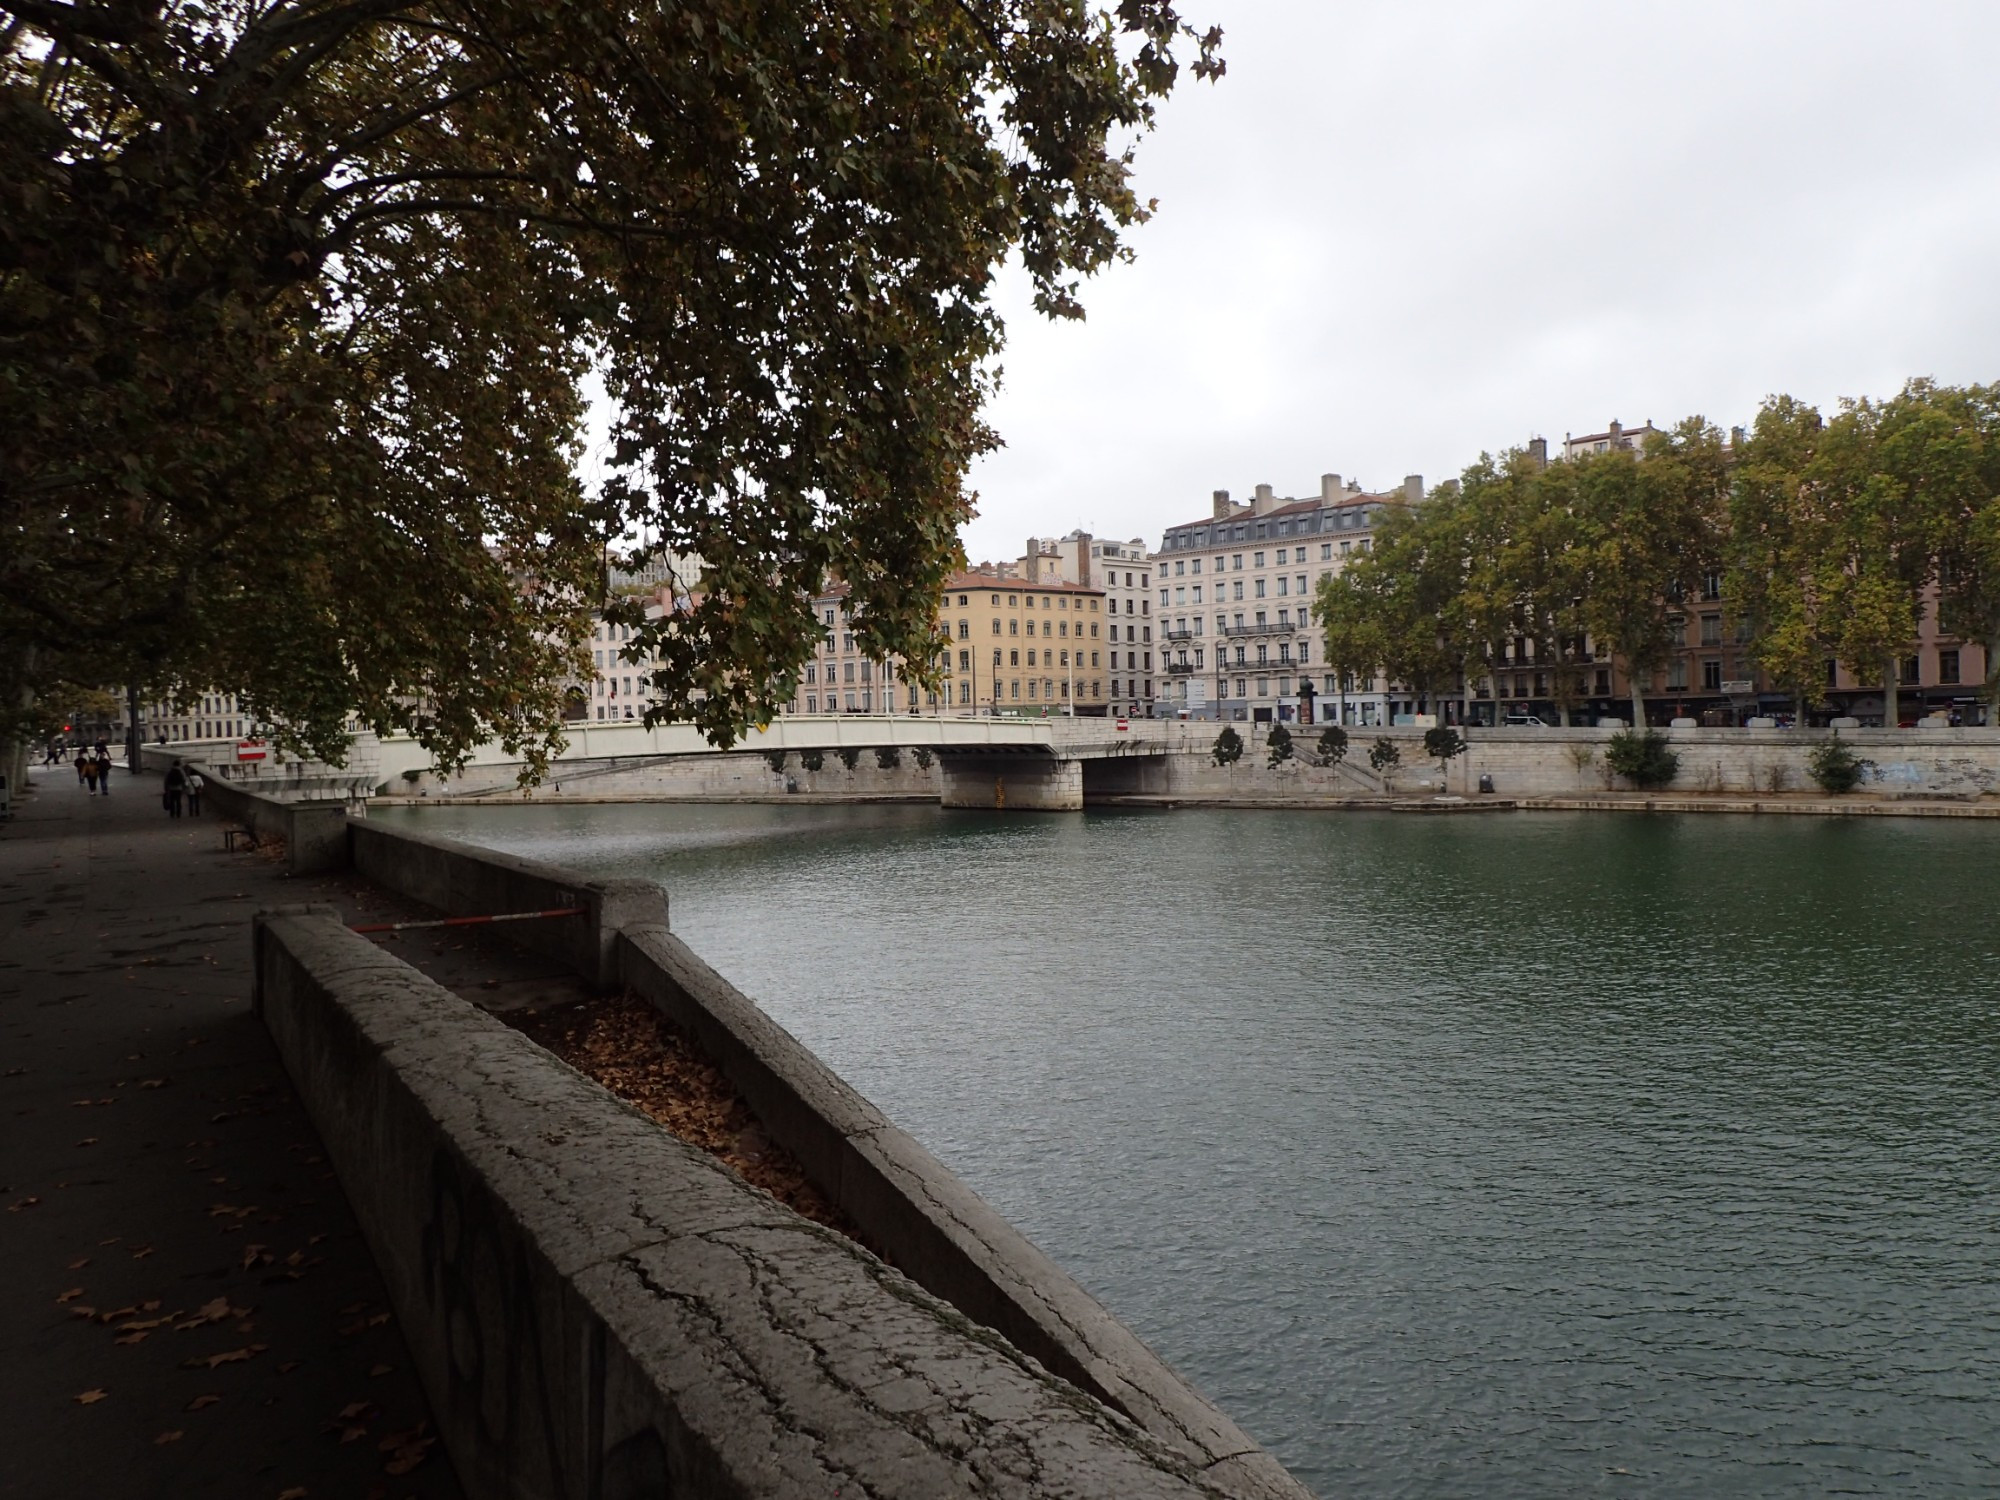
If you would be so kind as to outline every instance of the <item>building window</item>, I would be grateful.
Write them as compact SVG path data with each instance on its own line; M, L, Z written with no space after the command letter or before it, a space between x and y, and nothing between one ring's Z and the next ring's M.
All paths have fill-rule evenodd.
M1914 685L1921 682L1921 664L1918 656L1910 656L1903 659L1899 666L1898 681Z
M1701 593L1702 600L1711 601L1719 600L1722 596L1722 575L1718 572L1711 572L1704 575Z
M1722 629L1722 616L1713 614L1700 616L1700 644L1707 646L1715 646L1721 643Z
M1957 684L1960 680L1960 654L1955 648L1939 651L1939 672L1938 679L1941 684Z
M1712 658L1702 661L1702 686L1706 691L1719 691L1722 680L1722 661Z

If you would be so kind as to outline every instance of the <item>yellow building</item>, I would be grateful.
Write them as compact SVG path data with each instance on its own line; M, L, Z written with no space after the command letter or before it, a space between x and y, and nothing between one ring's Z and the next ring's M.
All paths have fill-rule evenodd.
M940 618L950 639L945 662L951 712L958 714L1035 716L1067 714L1103 716L1107 702L1104 657L1105 597L1101 589L1059 581L1033 581L969 571L948 580Z

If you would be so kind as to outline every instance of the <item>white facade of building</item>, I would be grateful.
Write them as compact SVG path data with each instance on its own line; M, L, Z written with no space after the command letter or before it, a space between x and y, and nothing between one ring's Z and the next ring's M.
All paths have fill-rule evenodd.
M1234 504L1226 491L1215 491L1210 518L1169 528L1153 560L1154 607L1162 639L1162 688L1156 714L1231 721L1298 722L1302 697L1313 698L1315 722L1388 723L1390 707L1384 682L1341 682L1323 667L1324 643L1311 618L1318 583L1370 548L1376 518L1388 506L1421 501L1422 477L1409 475L1399 491L1374 495L1336 474L1326 474L1318 496L1302 500L1278 497L1262 483L1249 504Z

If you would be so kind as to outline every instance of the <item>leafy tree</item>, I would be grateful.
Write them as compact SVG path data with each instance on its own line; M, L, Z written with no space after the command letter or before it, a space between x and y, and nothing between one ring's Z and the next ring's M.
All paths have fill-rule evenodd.
M1274 722L1267 738L1268 766L1274 768L1293 758L1295 752L1292 735L1283 723Z
M1317 743L1317 754L1321 765L1337 765L1344 759L1349 747L1349 737L1344 727L1337 725L1328 725L1323 728Z
M1423 741L1426 755L1438 761L1441 779L1447 776L1450 761L1469 749L1465 738L1456 727L1440 725L1426 730Z
M845 768L850 772L854 771L858 766L860 755L859 748L842 747L836 753Z
M1466 523L1472 513L1455 489L1442 488L1421 506L1391 506L1379 518L1370 550L1320 581L1314 608L1325 638L1325 661L1344 680L1349 674L1366 679L1380 674L1418 690L1429 703L1463 683L1475 643L1468 627L1466 582L1471 563L1471 542Z
M1798 722L1804 723L1809 708L1825 701L1824 660L1830 652L1822 622L1825 604L1814 563L1822 545L1820 515L1806 476L1824 424L1815 409L1782 395L1765 401L1737 458L1726 540L1725 597L1733 613L1753 619L1759 627L1750 652L1753 660L1797 703Z
M830 573L848 583L859 641L873 659L935 660L935 596L959 557L966 466L996 440L980 419L1003 330L989 300L996 266L1018 251L1045 315L1079 316L1078 281L1124 254L1122 235L1149 212L1131 188L1129 146L1177 78L1176 48L1192 43L1196 76L1217 77L1219 33L1193 36L1167 0L1049 5L1037 0L783 0L662 5L295 0L142 6L19 0L0 28L0 378L9 423L0 472L0 701L18 713L83 650L102 676L235 692L286 741L337 761L351 710L380 730L411 730L447 767L493 736L538 764L559 739L565 679L582 674L592 611L634 628L626 659L649 663L657 719L691 719L721 745L789 699L817 632L807 601ZM606 545L633 535L702 566L656 620L631 596L605 600ZM603 482L586 494L573 473L592 385L611 412Z
M931 751L926 747L919 746L912 751L913 758L918 767L923 770L928 770L932 764L934 758Z
M1852 748L1836 734L1813 747L1807 757L1809 774L1822 790L1835 795L1850 793L1862 780L1870 763L1857 756Z
M1727 521L1730 490L1729 460L1719 429L1695 416L1650 439L1644 457L1625 450L1593 455L1576 463L1575 507L1580 532L1581 624L1596 644L1616 657L1627 674L1634 728L1645 725L1644 687L1684 638L1678 600L1696 597L1705 575L1720 567L1720 539Z
M824 766L824 756L822 751L818 749L808 749L800 752L800 762L803 769L811 773L818 773Z
M1386 780L1391 771L1400 764L1401 758L1400 748L1394 740L1386 736L1377 738L1371 747L1368 758L1370 766Z
M899 748L891 746L879 748L874 753L879 770L893 770L900 766L901 756Z
M775 774L783 774L787 761L787 753L780 750L766 752L765 759L771 771Z
M1212 756L1217 766L1226 767L1232 765L1242 756L1245 747L1242 738L1233 726L1226 725L1218 736L1212 750Z
M1615 733L1606 745L1605 760L1611 770L1641 788L1651 789L1668 785L1678 773L1678 755L1669 749L1667 737L1655 730L1634 728Z

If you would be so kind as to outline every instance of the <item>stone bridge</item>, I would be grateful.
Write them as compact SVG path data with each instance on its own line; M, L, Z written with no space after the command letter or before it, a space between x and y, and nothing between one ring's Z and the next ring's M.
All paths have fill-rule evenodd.
M926 751L937 758L942 806L1066 811L1082 808L1087 787L1092 793L1137 790L1141 763L1209 746L1215 726L1180 722L1086 718L969 718L916 715L786 715L750 732L727 752L718 750L694 726L579 722L568 727L570 743L551 773L572 784L594 774L612 774L651 759L670 757L881 750ZM494 744L479 750L453 784L467 790L511 785L520 762ZM382 740L376 757L384 780L429 767L429 756L411 740Z

